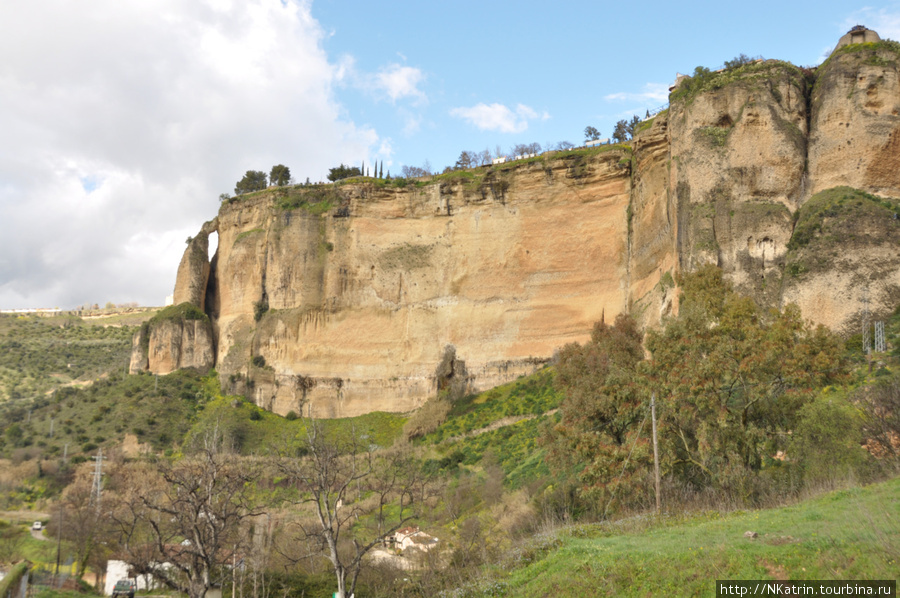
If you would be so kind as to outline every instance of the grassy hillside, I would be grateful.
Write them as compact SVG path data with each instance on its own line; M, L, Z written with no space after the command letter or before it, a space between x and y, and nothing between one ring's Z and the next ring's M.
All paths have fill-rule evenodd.
M73 316L41 317L1 314L0 319L0 403L11 400L34 398L71 382L91 380L113 369L124 369L130 356L131 340L135 329L131 326L115 325L105 326L99 322L109 323L104 319L86 321Z
M725 514L714 512L682 518L668 517L658 520L648 516L608 524L580 525L537 536L502 565L487 571L487 578L461 595L515 596L520 597L611 595L620 596L715 596L715 579L896 579L900 566L900 478L884 483L834 492L789 507ZM753 540L744 536L748 530L759 535Z
M419 441L421 445L431 446L438 457L432 461L432 466L446 471L458 469L459 465L478 471L483 458L489 453L502 469L507 488L515 489L530 481L546 476L548 472L543 460L545 451L537 444L542 428L554 417L553 413L563 398L554 385L555 371L548 367L528 376L476 395L470 395L453 403L445 421Z

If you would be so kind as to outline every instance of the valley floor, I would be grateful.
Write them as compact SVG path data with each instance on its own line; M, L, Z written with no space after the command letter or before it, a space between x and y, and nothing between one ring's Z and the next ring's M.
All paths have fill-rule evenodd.
M728 513L712 512L681 518L634 518L613 524L573 526L536 537L508 566L489 573L490 581L481 583L484 594L524 597L561 596L715 596L715 580L765 579L778 580L896 580L900 574L900 477L887 482L840 490L787 507ZM753 539L744 535L747 531L759 534Z

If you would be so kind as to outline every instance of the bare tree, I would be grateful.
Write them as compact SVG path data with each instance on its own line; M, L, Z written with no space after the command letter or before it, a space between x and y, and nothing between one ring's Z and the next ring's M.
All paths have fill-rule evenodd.
M425 503L426 485L420 464L407 451L395 450L375 452L355 433L343 436L326 433L316 421L308 424L306 441L283 456L279 463L279 468L285 479L299 491L295 504L304 507L306 516L296 522L300 542L305 548L300 555L284 555L296 561L303 559L325 559L330 563L336 578L338 589L336 596L343 598L354 593L364 556L400 528L418 515L418 509Z
M61 537L70 542L75 553L76 575L81 577L95 553L105 546L110 531L106 514L102 509L103 505L93 495L90 480L81 478L66 488L61 498L62 504L62 522ZM59 522L53 521L48 530L51 534L56 533Z
M27 534L21 527L0 521L0 562L12 562L21 556L20 552L25 542Z
M540 154L542 149L540 144L536 142L528 144L517 144L512 147L510 151L513 156L525 155L530 154Z
M240 544L242 528L247 521L263 513L253 490L253 482L258 476L251 473L248 461L225 449L217 428L212 430L202 441L202 445L196 453L173 463L161 461L132 473L129 488L125 491L114 516L119 528L123 549L132 568L138 574L148 574L169 588L186 593L191 598L203 598L209 589L222 579L236 549Z

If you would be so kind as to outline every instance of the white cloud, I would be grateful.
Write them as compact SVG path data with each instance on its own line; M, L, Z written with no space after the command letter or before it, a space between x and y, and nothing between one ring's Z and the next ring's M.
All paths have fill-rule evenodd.
M404 98L412 98L418 100L425 99L425 94L417 87L424 79L422 71L417 68L395 64L391 64L380 71L376 76L378 87L382 90L394 101Z
M527 130L530 121L539 119L545 120L551 117L547 112L539 113L527 105L518 104L514 110L500 103L486 104L480 103L474 106L454 108L450 110L450 115L465 120L479 129L485 131L494 131L506 133L519 133Z
M658 105L665 104L668 100L668 90L669 84L661 83L645 83L643 91L637 92L619 92L606 95L604 99L608 101L624 101L640 103L642 105Z
M268 170L274 163L288 164L297 180L324 178L327 168L341 161L363 159L379 141L374 131L343 120L332 90L347 64L331 64L321 46L325 34L310 14L309 1L251 0L161 0L152 3L97 0L87 3L48 0L41 3L0 3L0 23L15 23L0 36L0 126L5 141L0 147L0 307L73 306L86 302L125 301L160 304L171 291L185 238L216 213L218 193L230 191L246 169ZM395 93L404 94L403 85L393 80Z
M348 84L380 100L387 99L396 104L397 100L411 99L413 105L427 102L427 96L419 87L425 80L425 74L421 69L392 63L382 67L375 73L362 73L357 70L355 58L345 54L339 60L335 79L340 82Z

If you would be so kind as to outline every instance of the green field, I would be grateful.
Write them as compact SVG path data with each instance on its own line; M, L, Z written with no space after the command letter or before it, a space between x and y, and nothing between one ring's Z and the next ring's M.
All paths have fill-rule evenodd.
M680 517L643 516L612 523L573 526L535 537L503 566L490 569L489 580L469 589L469 595L495 595L524 597L565 596L713 596L715 579L788 579L801 580L852 579L863 580L896 579L900 570L900 478L883 483L836 491L788 507L754 511L716 512ZM759 534L754 540L744 536L747 531Z

